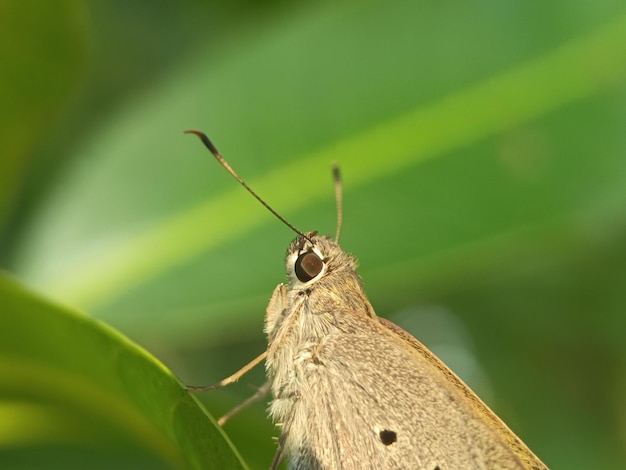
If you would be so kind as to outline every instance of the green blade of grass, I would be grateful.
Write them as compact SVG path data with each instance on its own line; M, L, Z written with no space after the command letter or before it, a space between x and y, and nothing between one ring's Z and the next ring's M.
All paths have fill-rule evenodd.
M547 114L561 106L603 92L626 75L626 19L621 17L597 31L575 40L545 55L425 107L421 107L340 141L332 143L314 154L297 159L295 163L281 167L250 183L261 195L272 191L274 199L281 201L281 210L288 214L328 196L324 191L310 192L307 198L292 198L293 189L282 182L296 180L299 175L306 174L311 180L325 180L328 169L324 162L341 161L344 166L350 168L350 178L345 181L346 188L363 186L386 174L394 173L457 148L474 143L528 120ZM174 265L215 248L235 235L243 233L271 220L264 211L252 208L241 215L241 209L247 196L239 187L233 187L210 201L187 209L125 239L93 254L88 252L62 275L42 280L47 290L90 309L98 308ZM224 223L207 225L210 220L219 220Z

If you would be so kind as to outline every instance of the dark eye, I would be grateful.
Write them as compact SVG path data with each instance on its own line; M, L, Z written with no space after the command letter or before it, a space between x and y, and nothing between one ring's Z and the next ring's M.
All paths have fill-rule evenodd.
M295 262L295 272L298 279L302 282L307 282L314 278L322 271L324 264L321 258L311 251L300 255Z

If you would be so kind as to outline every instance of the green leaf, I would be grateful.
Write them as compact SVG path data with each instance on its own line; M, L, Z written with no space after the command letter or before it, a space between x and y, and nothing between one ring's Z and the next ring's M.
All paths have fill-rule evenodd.
M221 429L164 365L144 350L113 329L78 312L51 303L33 294L3 273L0 278L0 417L0 443L5 458L7 449L18 448L40 449L53 445L105 453L126 452L154 468L244 468L243 463ZM69 457L65 468L69 468L73 457Z

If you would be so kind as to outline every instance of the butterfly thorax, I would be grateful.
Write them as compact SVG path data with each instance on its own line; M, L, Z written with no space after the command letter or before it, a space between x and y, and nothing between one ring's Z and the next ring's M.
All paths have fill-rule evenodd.
M357 262L352 256L344 252L335 242L308 232L305 237L300 236L290 246L287 253L287 265L288 285L280 284L276 289L268 306L266 320L266 331L269 343L266 363L274 397L271 407L271 414L275 421L280 423L297 418L292 415L297 412L297 404L302 395L311 392L310 373L313 369L323 371L325 362L325 342L328 338L351 333L354 328L354 315L377 318L363 291L360 278L356 272ZM299 272L298 263L309 253L313 253L314 261L321 260L323 264L319 273L308 280L301 280L309 275Z

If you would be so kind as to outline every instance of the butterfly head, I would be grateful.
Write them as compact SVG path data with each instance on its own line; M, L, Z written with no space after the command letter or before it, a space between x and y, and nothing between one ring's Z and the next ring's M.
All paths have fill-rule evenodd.
M308 288L323 279L330 278L338 272L348 270L354 272L357 266L356 261L352 256L344 252L335 241L330 240L330 237L317 235L317 232L309 232L299 236L290 244L287 254L286 265L290 287Z

